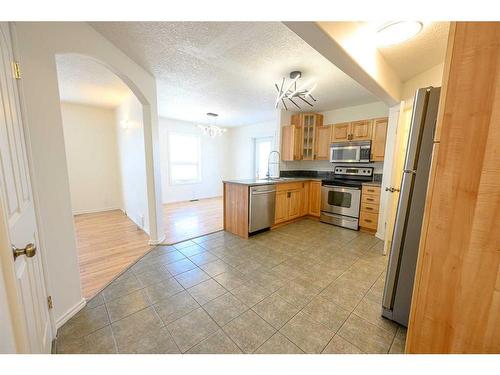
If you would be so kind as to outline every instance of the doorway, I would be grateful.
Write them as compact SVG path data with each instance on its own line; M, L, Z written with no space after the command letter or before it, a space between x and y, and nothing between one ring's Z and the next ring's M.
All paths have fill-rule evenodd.
M273 137L260 137L255 139L254 152L254 165L255 175L258 179L262 179L266 178L268 173L273 174L268 170L269 166L268 166L270 154L273 149Z
M149 241L148 202L146 187L146 173L144 135L141 104L128 87L113 73L99 63L84 56L68 54L56 56L57 69L66 157L77 247L82 293L85 299L89 300L150 249Z

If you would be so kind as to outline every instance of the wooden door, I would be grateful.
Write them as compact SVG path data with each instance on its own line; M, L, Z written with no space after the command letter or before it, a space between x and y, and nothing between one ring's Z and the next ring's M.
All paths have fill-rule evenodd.
M297 218L301 216L301 205L302 189L298 189L294 190L288 191L288 219L291 220Z
M303 187L301 191L301 216L303 216L308 215L309 211L309 200L310 182L308 181L303 183Z
M438 118L439 141L435 142L426 202L407 338L406 351L410 353L500 353L500 294L499 290L500 270L500 233L498 226L500 219L500 98L500 22L458 22L451 24L448 48L445 63L445 73Z
M296 132L295 131L296 128L293 124L288 126L283 126L281 129L282 134L281 135L281 157L283 161L294 161L295 145L295 136Z
M321 206L321 181L311 181L310 185L309 200L309 213L310 215L319 217L320 216Z
M287 191L278 191L276 192L275 215L275 224L276 224L287 221L288 219L288 209L289 211L288 200Z
M330 149L332 134L332 125L323 125L316 128L316 139L314 149L315 147L315 160L329 160Z
M372 122L369 120L360 120L362 121L357 121L351 122L351 134L350 140L355 140L353 141L362 140L369 140L371 139L372 129Z
M409 133L411 122L412 108L410 103L402 101L396 131L394 149L392 161L390 186L383 187L383 189L394 189L394 191L388 194L388 197L385 206L387 211L386 222L386 230L384 244L384 253L388 254L390 250L392 242L392 237L394 230L397 207L399 199L399 192L401 185Z
M344 123L334 124L332 126L332 142L340 142L349 141L350 129L350 123L346 122L348 123Z
M388 118L381 118L379 119L374 119L372 122L372 136L371 153L372 151L371 160L374 161L383 161L385 154L385 149L387 134Z
M9 27L8 23L0 23L0 85L2 105L0 107L0 169L2 177L0 181L0 223L3 227L0 232L5 232L8 242L14 247L21 249L30 244L38 248L38 239L35 212L31 186L25 136L17 82L14 76L12 47ZM40 249L36 249L33 257L21 255L14 260L12 247L1 245L1 263L4 269L4 275L12 280L9 298L17 338L23 343L18 343L20 351L31 353L51 353L52 327L48 310L47 299Z

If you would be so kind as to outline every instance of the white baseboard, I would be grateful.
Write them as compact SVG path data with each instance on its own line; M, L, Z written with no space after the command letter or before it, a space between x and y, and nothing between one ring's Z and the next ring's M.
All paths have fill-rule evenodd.
M156 245L160 244L164 242L166 238L166 235L165 234L157 240L149 240L148 243L150 245Z
M116 210L124 210L120 207L109 207L107 208L100 208L84 210L73 210L73 215L77 215L84 214L102 212Z
M375 237L376 237L383 241L385 240L385 236L382 234L378 232L376 232Z
M60 317L56 320L56 328L58 329L65 323L82 309L86 306L86 302L85 298L82 298L77 304L72 307Z

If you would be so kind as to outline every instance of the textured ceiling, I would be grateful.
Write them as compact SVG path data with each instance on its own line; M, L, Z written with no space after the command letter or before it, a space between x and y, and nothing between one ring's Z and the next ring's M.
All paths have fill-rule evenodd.
M79 103L103 107L113 108L118 106L131 92L121 79L101 64L87 57L73 54L56 55L57 70L60 96L62 101Z
M274 84L294 70L302 70L304 80L315 79L318 84L314 94L318 101L313 109L318 111L377 101L375 97L328 61L281 23L277 22L99 22L90 24L140 65L156 77L157 81L159 112L161 116L197 122L206 122L205 112L215 112L219 114L218 123L227 126L237 126L267 120L275 117L274 103L276 94Z
M429 23L424 23L424 27L421 32L409 40L399 44L379 48L380 52L402 80L404 82L413 77L444 61L446 50L449 26L449 22L431 22Z

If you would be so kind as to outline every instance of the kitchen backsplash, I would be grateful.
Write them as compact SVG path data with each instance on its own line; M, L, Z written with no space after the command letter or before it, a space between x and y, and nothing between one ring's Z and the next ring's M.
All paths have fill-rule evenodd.
M331 163L328 161L323 161L313 160L311 161L282 161L280 167L280 171L315 171L332 172L335 166L346 165L350 164L345 164ZM374 162L372 163L368 163L352 164L353 166L368 167L374 167L374 174L381 174L383 171L383 162Z
M304 170L282 170L279 177L297 177L314 178L329 179L333 178L333 171L326 171ZM373 178L373 182L382 182L382 173L374 173Z

